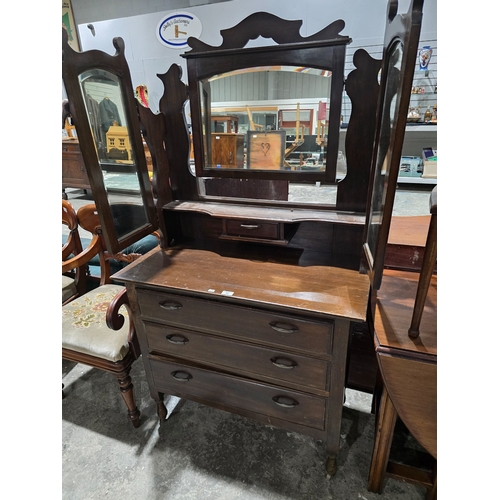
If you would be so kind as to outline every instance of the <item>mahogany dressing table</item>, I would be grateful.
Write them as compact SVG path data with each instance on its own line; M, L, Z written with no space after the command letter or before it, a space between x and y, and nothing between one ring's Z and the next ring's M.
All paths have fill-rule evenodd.
M302 21L286 21L263 11L253 14L231 29L221 30L222 44L214 47L192 38L187 41L192 50L184 54L187 62L189 86L181 82L181 70L176 64L161 76L165 89L157 115L135 101L122 39L113 40L117 52L113 57L98 51L75 53L69 46L63 29L63 77L107 246L114 253L156 229L162 234L162 246L148 253L112 277L127 287L151 395L156 400L159 418L166 418L164 395L176 395L326 441L328 475L334 475L340 444L340 429L345 386L349 386L351 364L358 376L357 388L373 391L375 358L373 346L356 359L357 328L365 324L373 276L364 259L363 242L374 237L365 227L374 227L365 210L378 186L373 176L374 141L384 147L389 167L399 163L421 20L422 0L413 0L407 14L397 15L397 1L389 0L384 60L378 61L360 48L353 57L355 69L344 79L345 49L351 38L340 34L346 24L339 19L313 35L302 37L299 32ZM213 165L211 123L215 111L211 98L219 78L231 78L235 72L266 72L269 65L281 68L284 81L287 71L307 67L330 77L326 99L328 103L330 125L324 164L315 171L299 171L245 164ZM85 107L84 92L96 85L120 88L122 121L128 127L133 156L132 172L141 191L132 207L119 206L124 221L128 210L134 213L134 225L117 233L113 218L116 211L106 192L106 187ZM290 182L337 184L336 204L293 203L283 198ZM344 87L354 106L346 137L347 174L340 183L336 177L342 93ZM183 106L189 97L195 165L189 167L190 143ZM259 136L261 156L266 157L275 142L271 132ZM141 133L150 151L153 164L152 191L148 178ZM263 47L245 47L248 41L259 37L272 38L276 44ZM217 196L208 194L206 179L217 182ZM392 120L388 129L383 111L391 101ZM234 182L247 183L241 197L234 195ZM374 239L383 246L388 240L383 230ZM246 137L247 147L255 139L249 130ZM264 182L266 197L259 191Z

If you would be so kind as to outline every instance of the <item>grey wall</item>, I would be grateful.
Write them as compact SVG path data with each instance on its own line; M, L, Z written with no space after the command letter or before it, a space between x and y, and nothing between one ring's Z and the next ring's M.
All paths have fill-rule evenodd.
M77 24L109 20L125 17L130 17L157 12L167 12L173 10L181 10L188 9L202 5L226 2L232 0L71 0L76 25Z
M302 19L301 36L308 36L320 30L337 19L344 19L346 26L342 33L352 37L351 52L357 47L373 47L375 54L380 48L384 34L387 0L292 0L211 0L148 0L139 2L134 0L71 0L82 50L98 49L113 54L115 50L111 40L118 36L123 38L125 43L125 53L130 69L134 87L143 83L148 87L151 110L157 112L159 99L163 93L163 85L156 75L165 73L173 63L180 65L183 71L183 80L187 81L185 62L179 50L166 47L157 40L156 29L159 22L165 15L186 10L198 17L202 24L201 40L210 44L219 45L222 41L220 30L231 27L252 13L259 11L266 11L286 19ZM437 39L436 9L437 0L425 0L422 39ZM411 0L400 0L400 11L405 13ZM270 42L259 38L248 45L264 45ZM89 23L93 24L95 37L87 27Z

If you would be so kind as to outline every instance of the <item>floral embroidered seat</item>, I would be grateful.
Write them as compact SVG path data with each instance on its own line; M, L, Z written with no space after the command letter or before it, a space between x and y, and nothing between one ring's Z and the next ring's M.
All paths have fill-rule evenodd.
M122 360L127 354L129 350L128 338L129 324L128 314L124 305L119 312L125 317L123 328L117 331L110 330L106 323L106 312L111 302L116 295L123 291L124 287L112 284L108 284L99 287L72 301L62 308L62 344L64 348L99 357L114 362Z
M139 424L140 412L135 403L130 372L132 364L140 355L140 349L136 337L134 327L128 307L128 299L125 287L111 283L109 261L110 256L106 253L105 244L100 231L100 223L94 203L79 208L77 215L79 226L93 234L91 242L82 252L63 262L63 273L82 265L98 254L101 265L101 277L99 286L62 305L62 358L113 373L117 377L120 391L128 410L128 418L136 428Z

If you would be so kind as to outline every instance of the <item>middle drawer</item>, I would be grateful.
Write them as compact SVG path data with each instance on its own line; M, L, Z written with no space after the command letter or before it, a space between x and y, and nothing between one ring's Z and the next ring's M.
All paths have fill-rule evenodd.
M326 322L295 316L278 314L246 307L235 306L214 301L167 293L138 289L137 294L141 315L144 320L150 319L154 322L161 322L187 329L191 329L244 340L275 345L289 349L302 351L325 356L331 353L333 333L333 322Z
M168 326L145 322L145 328L149 349L153 351L177 357L216 365L268 378L324 391L328 391L327 378L329 362L322 360L263 347Z

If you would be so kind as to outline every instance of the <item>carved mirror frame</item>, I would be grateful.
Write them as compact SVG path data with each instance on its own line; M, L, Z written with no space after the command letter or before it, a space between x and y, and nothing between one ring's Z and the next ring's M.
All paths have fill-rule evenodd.
M335 21L316 34L306 37L300 35L301 20L288 21L266 12L258 12L249 16L232 28L220 31L223 41L220 46L211 46L193 37L188 39L188 44L192 50L182 55L187 63L196 177L220 177L246 179L335 182L340 123L342 93L344 84L344 70L346 47L352 40L348 37L339 34L345 25L343 20ZM282 170L222 169L208 167L204 162L208 147L204 142L202 110L203 105L207 110L206 93L200 90L200 83L209 77L247 68L265 67L267 66L293 66L313 68L332 72L329 111L329 131L326 158L326 167L324 171L298 172ZM244 47L249 41L260 36L273 39L277 44L260 47ZM210 125L210 117L205 113L206 122ZM338 129L331 124L338 123Z
M129 70L125 57L125 47L122 38L113 38L113 44L116 50L115 56L96 50L77 52L68 45L68 33L62 28L62 76L69 103L70 113L75 124L81 151L89 179L95 204L101 221L103 234L109 252L115 254L142 238L150 234L158 228L158 221L155 209L139 123L139 115ZM131 212L122 216L122 222L133 225L122 236L118 234L119 216L108 195L94 135L85 103L80 76L94 71L98 73L111 74L121 90L121 102L128 133L133 165L136 170L139 188L139 192L144 210L144 217L135 218ZM134 210L129 207L124 207L123 210Z
M393 208L401 155L404 138L412 84L421 29L423 0L412 0L407 13L398 15L398 0L389 0L387 12L387 22L384 41L383 62L381 78L374 151L372 158L372 168L367 205L367 214L363 240L363 246L366 268L373 289L378 290L381 284L386 250Z

